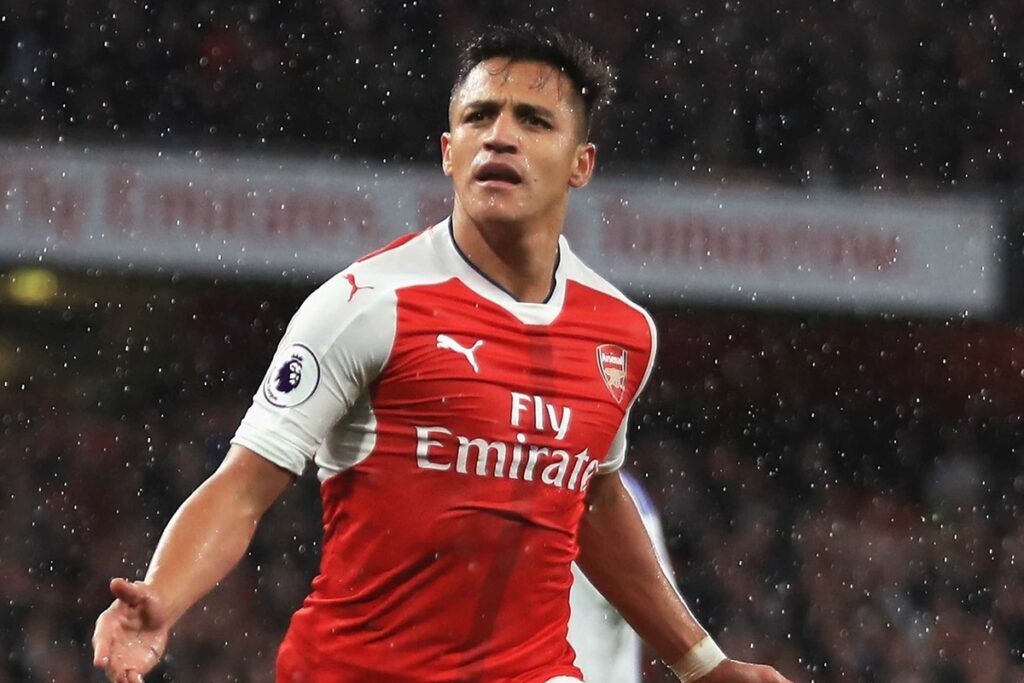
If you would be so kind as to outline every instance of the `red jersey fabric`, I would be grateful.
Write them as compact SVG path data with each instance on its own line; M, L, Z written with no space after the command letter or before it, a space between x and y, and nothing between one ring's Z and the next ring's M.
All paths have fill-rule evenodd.
M463 261L445 223L359 262L324 287L295 318L264 384L234 440L297 472L309 457L320 466L324 535L321 569L302 607L294 616L278 658L278 683L539 683L560 675L581 677L566 637L577 530L589 481L621 464L628 409L650 373L655 339L650 317L578 261L563 240L552 299L542 305L517 303ZM305 410L298 418L282 418L280 414Z

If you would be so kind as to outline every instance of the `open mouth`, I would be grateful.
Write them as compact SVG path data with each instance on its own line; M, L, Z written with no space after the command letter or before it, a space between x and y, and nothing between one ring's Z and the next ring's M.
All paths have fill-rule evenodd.
M512 165L500 162L489 162L482 165L477 171L474 177L476 181L486 186L500 186L517 185L522 183L522 178L520 174Z

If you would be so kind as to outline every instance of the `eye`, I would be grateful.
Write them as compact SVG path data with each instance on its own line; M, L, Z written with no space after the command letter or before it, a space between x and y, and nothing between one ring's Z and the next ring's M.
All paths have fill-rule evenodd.
M486 119L486 112L478 110L476 111L472 111L466 114L464 118L465 121L471 123L480 122Z
M531 126L540 128L545 129L551 129L552 127L550 123L545 119L539 116L534 115L527 117L527 124Z

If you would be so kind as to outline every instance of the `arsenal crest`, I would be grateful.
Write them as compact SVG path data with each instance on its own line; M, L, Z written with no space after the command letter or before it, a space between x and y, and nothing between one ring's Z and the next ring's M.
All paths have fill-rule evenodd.
M613 344L603 344L596 347L596 355L597 363L603 379L611 395L617 402L621 403L626 395L627 351L621 347Z

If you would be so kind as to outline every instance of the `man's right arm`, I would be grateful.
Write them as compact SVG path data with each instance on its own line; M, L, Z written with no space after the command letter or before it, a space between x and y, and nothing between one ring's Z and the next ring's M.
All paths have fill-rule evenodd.
M136 683L162 656L171 627L195 603L224 578L246 552L260 518L296 476L237 443L230 450L221 466L179 508L162 534L144 581L135 583L115 578L110 588L116 599L98 619L93 640L94 665L105 670L111 681Z
M247 549L259 519L318 450L329 432L360 398L388 358L396 329L395 295L364 261L338 274L310 295L291 320L266 375L232 441L233 445L219 470L197 489L179 509L163 533L144 581L136 583L114 578L110 586L116 600L98 619L94 639L94 664L107 671L108 678L119 683L138 683L162 656L171 626L234 567ZM356 276L367 290L356 296Z

